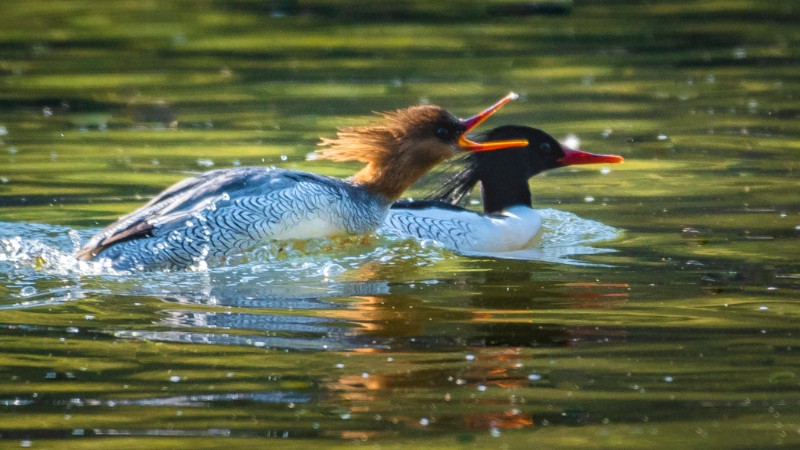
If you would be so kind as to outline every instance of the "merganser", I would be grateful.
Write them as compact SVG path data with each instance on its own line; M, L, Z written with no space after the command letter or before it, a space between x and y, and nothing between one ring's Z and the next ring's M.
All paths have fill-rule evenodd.
M541 233L541 217L532 207L529 179L542 171L575 164L618 163L624 161L620 155L599 155L568 148L543 131L528 126L501 126L474 138L479 141L502 139L527 140L529 144L523 148L508 149L501 152L475 152L466 156L465 168L457 173L436 192L424 200L401 200L392 205L383 228L391 232L420 239L437 241L449 249L463 253L502 253L528 248L537 243ZM483 214L456 206L480 182L481 186Z
M384 121L378 125L340 129L336 139L322 139L320 145L326 147L316 151L319 158L337 161L359 161L367 165L347 180L306 172L276 168L250 167L215 170L179 182L164 191L141 208L117 220L91 239L76 255L78 260L108 259L114 269L181 269L213 257L222 257L247 250L274 240L305 239L367 233L379 227L383 222L389 207L409 186L436 164L462 151L487 151L527 145L525 140L474 143L465 135L517 95L511 93L492 106L467 119L459 119L437 105L420 105L381 114Z

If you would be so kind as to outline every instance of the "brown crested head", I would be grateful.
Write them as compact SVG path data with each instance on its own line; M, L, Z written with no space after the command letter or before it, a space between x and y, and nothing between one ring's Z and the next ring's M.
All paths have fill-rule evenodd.
M359 161L367 165L352 177L352 181L363 186L374 193L382 195L391 201L399 198L403 191L438 163L463 150L459 144L460 137L467 129L457 118L441 107L433 105L420 105L381 114L383 118L381 123L371 126L342 128L337 134L337 139L322 139L321 145L325 147L317 151L317 157L334 161Z
M410 186L436 164L462 151L491 151L514 147L528 146L527 140L498 141L477 143L466 138L466 134L476 127L508 102L517 98L517 94L512 93L481 112L466 119L459 119L441 107L433 105L421 105L384 113L382 123L371 126L345 128L339 131L336 139L323 139L320 145L327 147L317 151L318 157L335 161L357 161L367 164L350 179L374 194L383 196L389 201L394 201Z

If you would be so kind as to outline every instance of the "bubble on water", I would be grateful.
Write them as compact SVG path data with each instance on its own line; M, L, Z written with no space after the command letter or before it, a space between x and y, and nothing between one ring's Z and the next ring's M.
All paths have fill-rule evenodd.
M328 264L323 268L322 273L325 278L330 278L345 272L345 268L341 265L334 263L330 263L332 264Z
M573 134L569 134L563 141L563 144L572 149L580 148L580 140L577 136Z
M671 376L665 376L663 379L664 381L669 383L673 382L673 377Z
M540 381L542 378L543 377L539 374L529 374L528 376L528 380L533 381Z
M592 196L586 196L584 199L585 202L590 203L595 201L595 198Z
M172 375L174 376L170 376L169 381L175 383L179 382L181 381L181 377L176 375Z
M31 286L24 286L20 291L20 296L24 297L28 297L36 295L38 291L35 287Z
M600 169L600 173L603 175L607 175L607 174L611 173L611 169L605 167Z
M427 426L431 423L430 422L428 418L422 418L419 420L419 424L422 426Z

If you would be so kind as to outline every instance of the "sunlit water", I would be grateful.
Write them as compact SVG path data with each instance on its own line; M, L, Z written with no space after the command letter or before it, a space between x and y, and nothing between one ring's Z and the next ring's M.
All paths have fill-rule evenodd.
M507 1L455 2L193 2L7 1L0 7L0 442L19 447L220 448L343 446L470 448L800 448L799 246L800 213L797 153L800 140L800 15L797 1L554 2L545 7ZM535 207L544 211L546 231L541 244L517 255L458 255L431 243L387 236L275 246L187 271L118 273L101 264L74 261L71 254L96 231L192 172L246 165L277 166L347 178L359 165L306 160L320 137L332 137L337 127L364 124L377 112L429 101L465 118L512 90L522 95L480 128L512 123L538 127L561 139L579 139L582 150L624 155L625 164L554 169L531 179ZM417 185L405 195L420 198L427 188Z

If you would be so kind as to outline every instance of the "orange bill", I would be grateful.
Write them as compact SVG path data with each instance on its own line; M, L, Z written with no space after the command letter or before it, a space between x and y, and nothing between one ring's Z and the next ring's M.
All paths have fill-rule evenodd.
M483 111L469 118L460 120L465 129L459 139L459 145L466 150L471 152L490 151L508 148L523 147L528 145L528 140L512 140L487 142L479 143L468 139L466 135L507 103L520 97L515 93L512 92L494 104Z

